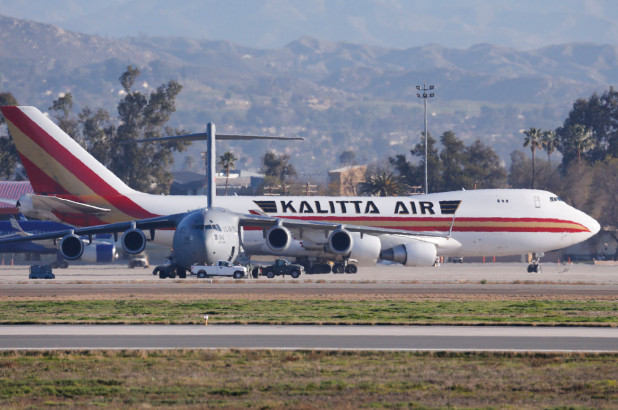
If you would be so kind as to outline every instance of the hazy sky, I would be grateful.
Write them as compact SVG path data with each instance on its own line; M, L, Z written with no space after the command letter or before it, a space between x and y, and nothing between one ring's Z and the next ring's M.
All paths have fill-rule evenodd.
M435 43L454 48L466 48L474 44L487 43L499 44L521 49L532 49L548 45L575 42L618 44L618 0L335 0L185 0L174 2L167 0L0 0L0 14L58 25L64 29L108 37L137 36L183 36L204 39L227 40L243 45L262 48L280 47L303 36L310 36L330 40L403 48Z

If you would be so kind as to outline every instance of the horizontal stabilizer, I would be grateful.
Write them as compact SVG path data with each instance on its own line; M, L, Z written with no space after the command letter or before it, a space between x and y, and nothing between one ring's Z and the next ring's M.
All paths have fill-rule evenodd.
M180 141L205 141L208 137L208 133L195 133L193 134L188 134L156 138L127 141L121 141L121 143L148 142ZM221 134L217 133L215 139L218 140L279 140L288 141L305 140L301 137L284 137L268 136L246 135L239 135Z
M31 195L32 204L35 210L36 209L53 212L58 212L68 214L103 215L110 212L111 210L107 208L103 208L78 202L52 196L36 195Z

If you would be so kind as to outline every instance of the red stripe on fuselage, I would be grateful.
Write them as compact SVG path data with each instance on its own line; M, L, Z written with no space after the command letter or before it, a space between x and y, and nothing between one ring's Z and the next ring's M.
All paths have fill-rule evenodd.
M147 211L125 196L121 194L76 157L17 107L4 107L3 112L7 118L29 138L61 164L67 172L74 175L95 193L103 198L116 208L132 217L154 217L158 216ZM60 186L63 191L54 194L68 194L67 190ZM20 157L26 157L27 153L20 152ZM37 174L43 171L37 168ZM42 193L49 194L45 189ZM49 183L49 177L45 183ZM48 186L46 190L52 187Z
M467 217L465 218L456 218L453 228L453 232L534 232L541 233L545 232L552 233L567 232L572 233L589 232L588 228L576 222L551 218L503 218L499 217L489 218ZM354 224L389 229L398 229L417 232L444 232L449 230L453 218L427 217L373 217L360 216L356 217L334 216L298 216L281 215L272 217L278 217L290 219ZM477 223L480 225L460 226L458 222ZM566 224L567 226L554 227L547 224ZM387 225L380 222L397 222L397 226L391 224ZM428 222L435 223L440 225L424 225ZM493 226L487 226L488 223L500 224ZM257 230L263 228L250 228L246 230ZM504 225L506 222L513 225ZM532 222L535 226L529 226ZM417 223L424 223L422 226Z

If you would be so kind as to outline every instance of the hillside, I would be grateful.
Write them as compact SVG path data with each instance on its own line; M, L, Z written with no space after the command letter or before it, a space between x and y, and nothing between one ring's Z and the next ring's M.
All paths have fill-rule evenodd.
M56 26L0 16L0 91L11 91L21 104L35 105L45 111L60 92L72 92L77 106L104 107L114 113L120 87L118 79L129 63L138 66L142 72L139 83L146 91L173 78L184 84L172 125L191 131L203 130L206 121L214 121L220 130L305 136L309 142L288 147L272 143L268 146L290 153L298 169L309 174L324 174L325 169L338 167L337 157L344 149L355 149L359 161L371 161L407 151L418 141L423 124L422 101L416 98L416 86L426 81L436 86L436 97L430 100L430 132L436 137L448 129L467 140L478 138L491 145L506 161L511 150L521 149L522 136L519 130L533 126L545 129L559 127L575 99L605 90L618 79L618 50L616 46L595 44L567 44L526 51L483 43L466 49L451 49L434 44L402 50L348 43L336 43L305 37L277 49L255 49L228 42L166 37L160 38L147 37L111 39L66 31ZM239 167L258 168L265 147L252 142L233 147L240 159ZM203 147L195 147L191 153L197 160ZM323 169L314 170L318 158ZM220 150L231 147L222 143Z

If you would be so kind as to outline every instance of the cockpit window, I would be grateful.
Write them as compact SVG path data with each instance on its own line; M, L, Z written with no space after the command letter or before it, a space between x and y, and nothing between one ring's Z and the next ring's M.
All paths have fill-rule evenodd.
M557 202L562 201L562 199L556 196L557 197L550 197L550 202Z
M197 224L193 226L194 229L203 230L215 230L221 232L222 232L222 228L217 224L211 224L203 225Z

